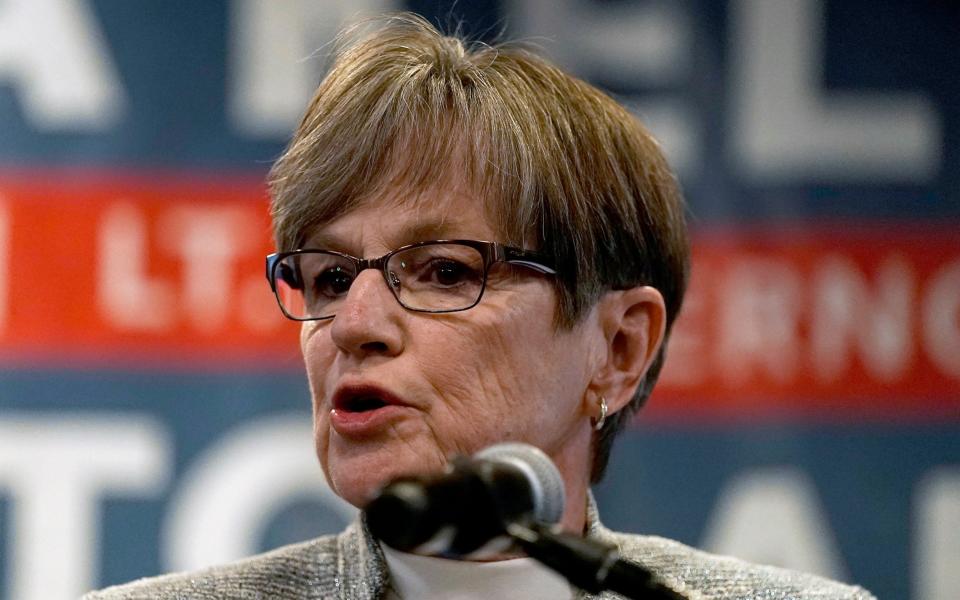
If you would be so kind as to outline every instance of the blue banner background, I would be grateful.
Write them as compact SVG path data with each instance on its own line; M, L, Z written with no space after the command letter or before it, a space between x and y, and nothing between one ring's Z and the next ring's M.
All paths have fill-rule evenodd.
M596 49L597 23L612 12L636 8L667 12L689 36L681 55L689 62L664 78L635 76L623 57L599 52L570 67L629 103L664 102L677 108L696 133L681 173L696 230L731 224L802 224L835 219L955 223L960 215L960 67L956 46L960 24L960 8L949 2L803 0L803 5L822 8L824 47L815 93L923 94L935 111L937 158L930 174L887 179L853 167L840 176L755 177L732 152L733 15L752 3L691 0L680 3L569 0L564 2L386 2L387 8L418 10L435 22L463 19L463 28L490 39L503 27L509 36L533 36L552 54L565 45ZM618 442L609 476L596 492L607 524L618 529L658 534L699 546L717 513L720 494L740 475L785 467L810 479L826 518L826 537L837 541L840 576L864 585L886 600L947 599L955 574L930 575L918 558L930 532L921 525L924 483L934 473L960 478L960 417L861 421L859 413L833 420L793 419L751 423L749 414L736 423L718 422L693 414L688 425L641 422ZM143 0L77 0L92 16L124 90L124 107L111 126L91 131L39 127L26 115L22 83L7 71L0 71L0 169L50 169L67 166L110 173L149 170L244 175L264 175L291 131L251 136L230 117L232 66L243 53L233 47L237 13L246 2ZM163 555L172 503L192 465L234 431L279 414L310 421L305 379L296 367L187 369L147 363L140 368L76 368L66 364L0 365L0 420L24 418L55 424L60 416L148 418L169 445L169 477L158 475L156 491L97 497L92 533L98 546L89 583L100 587L174 568ZM254 536L259 550L337 530L346 519L317 493L293 493L274 505ZM13 526L16 502L12 486L0 480L0 596L18 600L11 565L20 544ZM960 572L960 532L946 531L949 571ZM555 21L537 21L538 8L553 8L559 18L577 19L552 32ZM340 2L313 9L315 20L340 15ZM960 495L948 496L947 505L960 515ZM15 4L0 1L0 24ZM320 77L322 58L307 61ZM288 9L309 12L305 3L289 3ZM302 453L311 461L309 439L304 440Z

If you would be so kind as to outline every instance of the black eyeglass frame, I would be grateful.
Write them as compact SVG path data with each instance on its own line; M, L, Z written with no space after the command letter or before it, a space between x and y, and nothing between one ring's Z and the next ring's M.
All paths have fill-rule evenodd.
M317 248L304 248L286 252L269 254L266 258L266 276L280 308L286 318L296 321L305 321L328 320L334 318L336 314L320 317L296 317L287 312L277 290L276 277L277 268L285 258L296 255L317 254L334 255L350 261L355 265L355 276L367 269L375 269L379 270L392 294L401 306L410 311L435 314L458 312L471 309L479 304L485 290L490 268L497 263L505 263L528 268L545 275L557 275L552 259L539 252L521 249L496 242L459 239L425 241L401 246L380 257L369 259L358 258L345 253ZM403 302L391 282L387 266L389 259L396 254L414 248L441 244L455 244L473 248L481 254L483 261L483 281L476 300L467 307L453 309L422 309L410 307Z

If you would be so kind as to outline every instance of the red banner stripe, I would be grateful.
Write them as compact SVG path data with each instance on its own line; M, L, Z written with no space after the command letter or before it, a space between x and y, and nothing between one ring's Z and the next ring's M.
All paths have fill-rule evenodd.
M942 224L853 223L711 229L695 233L693 280L681 318L674 329L667 364L649 412L659 416L786 414L960 414L960 228ZM297 368L297 326L281 317L263 275L263 258L271 249L266 191L258 177L186 176L166 173L131 175L64 173L0 175L0 359L8 366L36 364L133 366L202 364L203 368L241 366L252 362L272 368Z

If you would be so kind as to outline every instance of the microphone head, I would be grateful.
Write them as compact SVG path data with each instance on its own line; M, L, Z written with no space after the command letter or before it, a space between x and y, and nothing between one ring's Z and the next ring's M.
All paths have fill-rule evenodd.
M565 490L563 478L552 460L540 449L528 444L516 442L509 442L490 446L475 454L474 458L491 462L507 464L521 471L526 477L532 489L534 506L532 516L535 521L546 524L553 524L559 522L563 515L565 503Z
M546 454L532 446L519 443L506 443L489 447L469 458L454 458L444 473L435 476L401 477L388 484L365 507L366 524L373 535L394 549L428 555L441 554L456 556L476 555L509 540L506 529L509 523L529 520L547 525L559 522L564 512L564 483L559 471Z

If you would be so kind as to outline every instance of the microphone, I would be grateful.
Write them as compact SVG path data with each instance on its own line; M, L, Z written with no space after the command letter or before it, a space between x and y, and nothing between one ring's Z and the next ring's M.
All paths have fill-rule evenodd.
M488 447L469 458L460 457L453 460L444 474L436 476L400 478L387 485L365 508L367 525L373 535L397 550L421 554L463 557L504 549L512 542L506 529L511 525L553 524L559 521L564 511L564 486L562 477L553 462L538 448L522 443L505 443Z
M552 525L560 520L564 507L564 484L558 469L542 451L528 444L506 443L489 447L468 458L456 457L442 475L400 478L387 485L364 509L368 528L375 538L400 551L459 558L472 557L505 549L515 543L530 556L563 575L577 587L592 593L610 589L626 597L648 600L686 600L683 596L660 582L647 568L621 558L615 546L556 530Z

